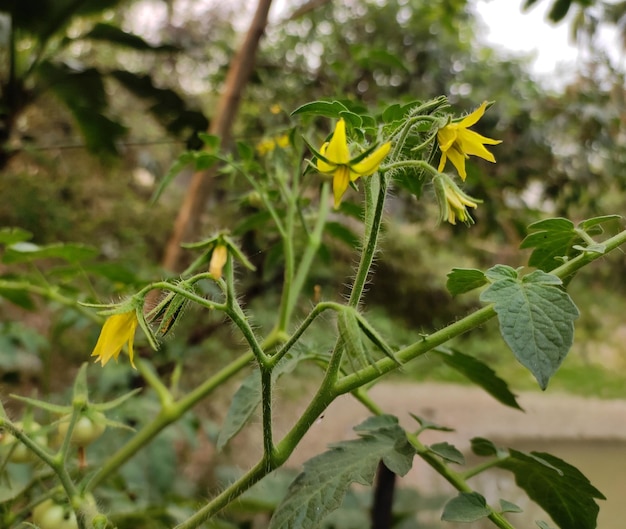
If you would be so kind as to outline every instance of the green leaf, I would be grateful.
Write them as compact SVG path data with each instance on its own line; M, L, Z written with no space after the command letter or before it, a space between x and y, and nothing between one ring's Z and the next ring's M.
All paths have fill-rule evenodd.
M498 316L501 334L519 362L532 372L542 389L546 388L550 378L555 373L567 354L573 341L574 321L579 315L578 310L567 293L557 286L561 280L541 271L536 271L520 280L508 277L497 280L488 289L481 293L481 301L494 303L494 308Z
M474 383L481 387L502 404L521 410L522 409L517 402L514 394L510 391L506 382L497 376L495 372L489 366L475 358L453 349L448 349L438 348L432 352L439 355L446 364L465 376Z
M349 112L347 108L343 104L338 101L316 101L302 105L292 112L290 115L311 114L333 118L339 118L341 112Z
M431 430L449 432L453 432L454 429L445 426L441 426L428 420L416 415L412 413L408 414L419 423L421 427L420 430L422 431L427 430Z
M337 327L342 345L345 351L345 355L355 371L360 367L353 364L353 360L358 362L361 367L366 367L375 364L375 360L368 349L363 342L359 322L354 310L346 306L345 309L340 311L337 315Z
M103 277L110 281L127 285L136 285L141 283L140 278L135 273L135 272L125 265L118 263L104 263L85 264L82 268L85 272Z
M324 228L326 232L335 238L343 242L352 248L357 248L361 243L360 237L344 224L337 222L327 222Z
M29 242L18 242L7 248L3 257L2 261L7 264L32 261L42 259L49 259L56 258L65 260L69 262L74 263L90 259L98 255L98 250L92 247L81 244L70 244L56 243L44 246L39 246Z
M499 501L502 513L510 512L511 513L519 513L523 512L523 509L514 503L508 501L503 499L500 499Z
M415 168L403 168L392 172L393 179L400 185L412 194L420 199L425 179L424 181L423 174Z
M510 458L503 459L498 466L514 473L517 485L525 491L531 499L547 512L559 527L563 529L595 529L599 508L594 499L605 499L604 495L594 487L584 475L576 468L555 456L546 453L532 452L530 454L510 449Z
M607 215L603 216L600 216L585 220L579 223L578 227L588 233L594 228L602 224L613 221L618 221L622 219L622 215Z
M23 282L16 276L0 276L0 296L6 299L12 303L26 310L30 311L35 310L36 306L29 294L28 291L18 286ZM16 288L11 287L13 282Z
M199 132L198 137L203 143L206 150L210 152L215 152L219 151L219 149L221 142L221 137L216 135L212 135L204 132Z
M163 177L160 182L151 199L151 204L155 204L165 190L171 183L186 167L194 162L196 157L196 153L192 151L187 151L180 154Z
M519 274L517 270L507 265L502 265L498 264L487 270L485 276L489 281L494 282L503 279L517 279Z
M429 450L443 459L450 462L458 464L465 464L465 459L463 455L457 448L450 444L446 442L442 442L440 443L436 443L428 447Z
M382 415L370 418L355 428L361 438L338 443L331 446L330 450L319 455L306 462L302 471L291 485L285 498L275 512L270 522L269 529L313 529L321 526L321 521L332 511L339 507L351 483L371 486L380 460L394 473L403 476L410 470L415 451L409 442L403 429L399 426L397 418L387 415Z
M535 521L536 525L541 529L554 529L544 521L540 520L539 521Z
M479 456L485 457L494 456L500 453L502 453L502 449L498 448L493 442L487 439L479 437L471 438L471 448L473 453Z
M72 114L85 140L88 149L99 154L116 155L117 151L116 141L125 134L127 128L104 115L108 106L107 95L104 85L103 74L95 68L75 68L63 63L53 63L49 61L43 61L37 68L37 74L41 79L42 85L47 85L57 98L62 101Z
M534 248L529 260L529 265L533 266L548 272L561 264L562 258L570 257L573 253L572 246L583 241L575 230L574 224L567 219L561 218L555 218L539 221L528 226L528 231L530 232L522 242L519 248Z
M481 270L473 269L454 268L447 276L446 286L449 292L454 296L468 292L477 288L481 287L487 283L485 275Z
M180 49L173 45L167 44L154 45L150 44L138 35L126 32L114 25L100 22L94 25L94 27L86 34L81 38L93 40L104 41L134 49L142 51L176 51Z
M560 22L567 14L571 5L572 0L555 0L549 12L548 17L552 22Z
M463 492L445 504L441 518L443 521L454 522L473 522L489 516L491 513L490 509L486 506L486 501L483 496L475 492L467 493Z
M8 227L0 229L0 244L9 245L15 244L15 243L27 241L32 238L33 234L31 232L15 227Z

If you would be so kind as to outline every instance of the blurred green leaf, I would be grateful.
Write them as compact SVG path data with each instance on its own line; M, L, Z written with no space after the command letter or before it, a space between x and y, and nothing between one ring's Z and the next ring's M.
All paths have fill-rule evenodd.
M0 229L0 244L9 245L16 243L21 242L27 241L31 239L33 235L31 232L15 227L8 227Z
M10 246L6 250L2 260L5 264L9 264L39 260L40 259L51 259L56 258L65 260L71 263L74 263L91 259L95 257L99 254L98 250L90 246L81 244L61 243L56 243L44 246L40 246L27 242L20 242Z
M521 410L522 409L517 402L515 396L510 390L506 382L497 376L495 372L488 365L473 357L452 349L439 348L432 352L439 355L446 364L465 376L474 383L482 388L501 403L507 406Z
M100 22L94 25L92 29L81 38L100 41L104 41L142 51L159 51L170 52L180 50L176 46L169 44L152 45L139 36L125 31L114 25Z
M487 439L479 437L471 438L471 448L473 453L479 456L485 457L497 455L501 450L491 441Z
M572 3L572 0L555 0L549 11L548 16L549 19L554 22L560 22L567 14Z
M16 305L26 310L32 311L37 307L26 289L20 287L20 285L24 280L18 276L12 275L4 275L0 277L0 296L6 299Z
M341 112L348 112L348 109L341 103L337 101L315 101L302 105L292 112L291 115L311 114L333 118L339 118Z
M182 153L181 153L168 170L159 183L151 198L151 204L155 204L158 201L162 194L172 182L186 167L195 162L196 157L196 153L192 151L187 151Z
M572 253L572 246L583 241L575 231L573 223L567 219L561 218L554 218L540 221L532 224L528 226L529 233L521 243L520 248L534 248L529 260L529 265L533 266L548 272L559 266L563 261L559 258L569 257Z
M352 248L357 248L361 243L360 237L349 228L344 223L334 222L327 222L324 229L331 236L343 242Z
M499 502L500 504L501 512L506 513L506 512L513 513L519 513L523 512L523 509L514 503L508 501L500 498Z
M71 112L85 140L88 149L97 153L111 155L117 154L117 148L116 141L126 133L126 127L104 115L108 105L102 73L93 67L80 69L61 63L53 63L49 61L45 61L37 67L37 73L41 80L43 85L48 87Z

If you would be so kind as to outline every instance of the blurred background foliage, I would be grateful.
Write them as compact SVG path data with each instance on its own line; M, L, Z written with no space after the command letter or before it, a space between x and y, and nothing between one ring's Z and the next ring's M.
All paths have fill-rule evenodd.
M482 29L470 0L348 0L341 2L287 2L274 7L234 129L234 138L253 145L291 130L295 122L288 114L306 101L335 98L379 113L388 105L445 94L458 112L473 110L483 99L496 102L477 126L478 131L503 141L496 151L497 165L468 161L467 192L482 199L473 228L435 226L436 208L428 186L420 202L399 187L390 203L381 259L366 298L370 315L386 336L394 336L398 346L418 338L420 332L441 326L478 304L475 298L452 299L445 290L445 274L454 266L522 265L525 257L517 250L528 223L551 215L574 219L626 211L626 109L625 74L598 44L597 35L606 26L626 35L626 2L551 0L551 19L568 23L584 52L570 83L548 89L534 78L528 57L513 57L480 41ZM55 283L64 296L94 301L118 299L140 283L168 275L158 266L190 174L185 169L154 205L149 199L180 152L202 147L196 132L206 131L253 6L249 3L175 0L0 0L0 226L27 229L34 244L79 243L95 248L89 259L45 254L36 259L12 259L1 244L0 279L23 276L29 281ZM91 350L100 329L85 315L56 300L21 299L0 287L0 382L46 392L65 388L73 370ZM626 397L624 327L617 316L623 313L626 261L613 258L588 271L575 283L573 297L584 309L574 350L552 385L570 391L606 397ZM273 322L262 320L275 304L280 286L280 262L276 236L262 229L265 219L240 180L226 173L218 177L197 238L231 227L260 271L244 278L242 295L259 316L258 326L268 331ZM191 385L242 346L219 318L193 310L152 359L165 377L182 357L190 368L180 383ZM353 266L358 204L348 198L328 229L308 291L318 284L325 298L339 298ZM495 326L483 330L479 340L462 340L456 346L489 362L516 390L534 387L500 341ZM102 397L140 383L123 365L103 369L95 392ZM412 377L460 381L443 366L426 357L404 371ZM201 442L214 436L212 422L199 429L192 416L182 428L184 439ZM330 123L304 121L308 139L322 142ZM218 419L225 402L217 399L200 413ZM180 448L168 439L150 448L161 461L160 452ZM182 511L154 514L169 522L186 514ZM324 328L310 342L310 348L324 346ZM257 214L256 223L238 224L243 213ZM187 494L174 486L167 494Z

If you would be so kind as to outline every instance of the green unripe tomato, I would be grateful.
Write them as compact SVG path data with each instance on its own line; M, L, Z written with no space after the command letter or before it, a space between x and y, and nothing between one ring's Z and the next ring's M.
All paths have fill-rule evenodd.
M75 424L70 441L74 445L82 447L88 446L100 437L104 432L106 428L106 417L98 411L91 410L79 416ZM61 419L58 428L60 437L65 437L69 428L71 416L68 415Z
M9 432L5 431L0 436L0 445L11 451L8 460L13 463L27 463L37 461L37 457L32 451ZM47 444L42 436L42 435L37 436L36 432L40 430L41 426L37 423L31 420L24 431L24 432L31 437L39 437L36 442L45 447ZM22 429L24 424L20 421L14 423L18 428Z
M33 510L32 519L33 523L41 529L78 529L77 519L75 514L68 504L63 505L56 503L53 499L48 499L37 505Z

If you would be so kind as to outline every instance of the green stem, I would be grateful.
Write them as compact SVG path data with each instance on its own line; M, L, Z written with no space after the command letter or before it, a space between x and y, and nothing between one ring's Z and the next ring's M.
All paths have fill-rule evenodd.
M352 289L348 304L352 307L356 308L359 304L369 275L374 256L376 252L383 214L387 188L387 182L384 173L378 173L379 177L379 189L374 212L371 220L371 224L366 227L367 238L364 247ZM367 185L372 184L369 181Z
M487 322L496 315L493 305L489 305L478 310L462 319L457 321L442 329L424 337L419 341L404 348L395 353L395 357L399 363L403 364L420 356L438 346ZM397 368L398 364L391 358L384 358L379 360L373 365L364 368L340 379L335 387L336 394L344 394L377 379L382 375L390 372ZM626 229L602 243L606 249L605 255L592 252L583 253L551 271L552 274L564 279L573 274L596 259L602 258L611 251L626 243Z
M231 319L243 334L255 357L260 365L268 365L270 357L265 353L262 347L259 343L247 319L245 314L239 305L235 301L235 305L227 311L227 313Z
M224 490L206 505L183 522L177 525L174 529L195 529L218 512L225 507L273 470L277 466L272 466L272 462L263 458L243 476Z
M293 346L300 338L306 330L321 313L327 310L332 310L339 311L343 310L343 305L338 303L330 302L321 302L316 305L299 327L291 336L281 349L269 358L267 364L269 366L275 366Z
M0 280L0 289L7 290L16 290L29 292L59 303L75 310L86 316L94 322L101 323L101 317L85 307L77 303L76 299L66 297L61 294L53 287L43 287L24 282L19 282Z
M330 182L324 182L322 186L320 198L320 205L317 218L316 223L312 232L308 237L306 245L291 286L291 290L288 295L286 320L285 324L287 325L295 307L298 298L309 275L310 269L316 254L321 244L323 232L330 209L330 204L329 200L330 192ZM282 330L287 330L285 326Z
M406 431L407 438L414 448L420 457L459 492L471 493L475 491L467 483L462 474L458 473L451 469L448 465L421 443L416 436ZM502 529L515 529L502 515L494 510L491 506L487 505L487 507L490 511L488 518L498 527Z
M271 462L274 454L272 417L272 369L265 366L261 366L262 409L263 437L264 458L267 462Z
M399 161L390 163L386 165L381 165L379 169L382 172L387 172L391 170L409 167L412 167L420 169L433 175L434 176L442 174L427 162L423 160L406 160L404 161Z
M161 407L165 408L171 405L173 401L173 397L170 391L163 383L157 374L149 363L143 361L139 358L136 358L135 364L142 377L155 392L158 396Z
M417 454L428 464L433 468L457 490L461 492L473 492L473 489L466 483L467 477L463 474L457 473L419 441L416 435L406 432L407 438L416 450ZM352 392L353 396L359 401L371 412L375 415L382 415L384 412L371 398L365 389L359 388ZM491 512L489 517L496 525L502 529L515 529L501 515L488 506Z
M395 353L395 358L397 362L387 357L379 360L373 365L368 366L342 378L337 383L335 387L336 394L344 394L375 380L397 368L399 364L403 364L418 357L449 340L483 324L495 316L495 309L491 305L478 310L462 319L428 336L424 336L421 340L402 349Z
M206 308L214 310L220 310L224 311L226 309L226 305L221 303L216 303L174 284L163 281L160 282L152 283L140 291L138 294L143 294L150 290L155 290L155 289L168 291L176 293L183 297L200 305Z
M294 249L294 227L296 211L296 198L292 194L287 202L287 207L285 223L285 230L282 236L283 249L285 264L282 295L276 332L280 333L286 330L290 316L290 299L292 295L292 290L294 275L295 264Z
M190 518L175 528L178 529L194 529L207 519L214 515L270 472L284 463L314 422L338 395L354 390L356 396L362 397L364 392L360 387L380 377L383 373L396 369L397 365L391 358L385 358L378 361L376 367L370 366L336 381L341 361L341 349L335 348L330 360L324 379L317 392L300 418L275 448L273 457L269 460L265 457L247 473L211 501ZM461 320L399 351L395 356L401 361L405 362L420 355L452 338L484 323L496 315L491 305L481 309ZM422 450L420 456L437 470L441 467L441 474L460 491L472 492L461 476L450 471L440 460L418 441L415 436L411 436L417 451ZM599 256L591 255L580 259L576 258L558 268L558 277L565 277ZM515 529L500 513L492 512L489 517L500 529ZM626 241L626 230L605 242L607 249L615 249ZM301 335L316 315L314 310L299 331ZM367 407L372 411L378 413L381 409L373 402L369 401Z
M467 480L487 470L495 467L499 465L503 460L499 458L495 458L490 460L483 463L477 465L461 473L463 479Z
M243 355L223 368L217 373L184 397L167 407L162 409L155 419L144 427L105 462L103 466L93 475L85 487L86 491L93 490L154 438L166 427L170 424L177 421L181 416L210 394L217 388L244 368L255 358L251 351Z

